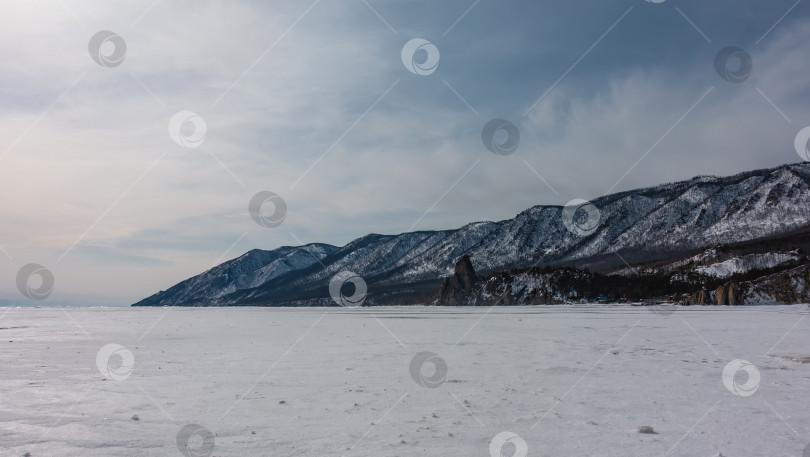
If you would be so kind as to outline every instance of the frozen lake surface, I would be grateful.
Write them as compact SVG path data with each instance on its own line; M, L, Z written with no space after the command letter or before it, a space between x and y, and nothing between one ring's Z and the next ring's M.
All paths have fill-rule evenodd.
M0 456L260 456L691 456L801 456L810 439L810 321L807 306L692 307L661 314L629 306L553 306L486 308L364 308L360 309L184 308L0 308ZM638 433L639 426L651 426L655 433Z

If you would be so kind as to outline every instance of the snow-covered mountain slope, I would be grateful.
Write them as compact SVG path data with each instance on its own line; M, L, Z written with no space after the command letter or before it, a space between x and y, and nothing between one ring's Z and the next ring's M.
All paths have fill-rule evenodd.
M254 249L237 258L218 265L201 274L186 280L165 291L160 292L136 304L162 306L185 305L189 303L208 303L220 297L242 290L255 288L283 274L304 268L320 261L339 248L326 244L309 244L301 247L283 247L270 251Z
M752 171L724 178L702 176L686 181L608 195L591 201L598 210L598 224L585 236L568 230L563 221L563 208L559 206L535 206L520 213L515 218L498 222L476 222L455 230L404 233L399 235L367 235L331 252L321 261L275 275L245 274L245 278L229 277L229 282L209 283L217 290L201 291L196 287L190 289L196 294L156 295L138 303L142 305L180 304L197 305L201 292L205 292L205 304L233 305L248 304L271 304L283 298L328 297L327 287L330 279L341 270L349 270L362 276L373 290L438 279L452 274L456 262L464 253L470 256L478 272L576 262L586 266L589 259L608 256L618 265L622 260L613 253L632 258L701 249L712 246L775 236L807 226L810 221L810 164L804 163Z
M767 253L763 254L751 254L696 268L698 273L717 278L726 278L739 273L744 273L756 269L769 269L793 260L799 259L797 254L783 253Z

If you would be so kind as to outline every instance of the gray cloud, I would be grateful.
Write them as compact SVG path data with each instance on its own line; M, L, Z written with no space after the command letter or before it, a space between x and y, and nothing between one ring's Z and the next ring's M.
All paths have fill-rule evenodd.
M794 1L691 1L480 2L449 30L473 1L369 2L396 33L361 2L319 2L304 16L310 2L158 2L154 5L62 1L65 7L22 4L0 18L0 56L5 64L0 79L0 177L5 195L0 210L10 223L0 225L0 245L11 255L0 263L0 294L15 298L13 279L18 267L31 260L52 268L57 279L53 300L129 303L247 250L316 241L340 245L363 234L451 228L473 221L505 219L534 204L555 204L604 194L711 87L711 92L614 187L617 191L705 174L725 174L800 160L792 148L794 133L810 123L807 60L810 7L800 4L766 35ZM413 76L400 63L401 45L415 36L433 41L442 53L437 72L429 76ZM726 45L738 45L752 54L755 72L744 84L725 83L714 71L714 54ZM174 112L190 109L205 118L209 133L199 149L182 149L171 140L166 126ZM290 211L283 226L269 231L251 221L246 204L261 189L283 195ZM522 131L517 153L500 157L488 152L479 139L482 126L493 117L509 119ZM88 56L87 41L101 29L116 31L126 40L128 53L120 67L103 68ZM524 117L524 112L548 89L547 96ZM600 42L595 41L627 13ZM592 44L594 48L566 73ZM538 171L554 190L533 173Z

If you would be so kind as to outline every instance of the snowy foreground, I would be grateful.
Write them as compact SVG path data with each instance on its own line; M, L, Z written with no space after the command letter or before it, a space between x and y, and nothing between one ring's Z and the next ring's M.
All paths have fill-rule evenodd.
M283 309L146 308L0 309L0 455L5 456L485 456L801 456L810 441L810 325L807 306L727 307L680 308L671 314L625 306L479 308ZM655 433L639 433L639 426L651 426Z

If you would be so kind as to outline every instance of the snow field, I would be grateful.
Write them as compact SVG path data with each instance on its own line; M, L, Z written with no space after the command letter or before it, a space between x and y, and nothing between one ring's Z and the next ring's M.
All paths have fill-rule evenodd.
M810 418L806 398L810 381L810 325L807 306L688 307L664 316L639 307L597 305L481 308L164 308L0 309L0 456L232 456L418 456L428 455L511 456L800 456L810 441ZM651 426L654 433L638 433L641 426Z

